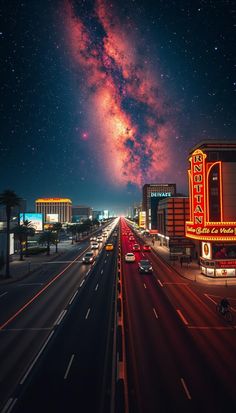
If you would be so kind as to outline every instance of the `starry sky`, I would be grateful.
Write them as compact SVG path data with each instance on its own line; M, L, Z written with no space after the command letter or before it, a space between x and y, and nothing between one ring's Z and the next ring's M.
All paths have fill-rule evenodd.
M236 18L236 7L234 1L224 0L169 0L39 0L4 0L1 12L0 40L1 44L1 102L0 169L0 192L9 187L27 200L29 209L34 209L34 199L43 196L70 197L74 204L87 204L96 209L110 209L121 212L141 200L141 188L144 183L176 183L178 192L187 193L187 152L198 142L205 139L236 139L235 103L236 81L235 40Z

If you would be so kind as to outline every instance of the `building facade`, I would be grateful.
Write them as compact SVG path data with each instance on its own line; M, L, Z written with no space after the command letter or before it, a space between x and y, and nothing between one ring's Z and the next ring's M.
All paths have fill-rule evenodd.
M163 245L169 248L170 253L177 254L182 254L190 256L193 256L194 252L194 243L190 240L185 237L185 223L189 218L189 197L172 197L161 200L158 205L157 217L158 227L158 238L160 242L160 245Z
M47 216L54 215L58 214L58 222L63 223L71 222L72 212L72 202L70 199L66 198L38 198L35 202L36 212L38 213L42 213L44 217L44 222L47 222Z
M92 208L88 206L82 205L77 205L79 206L72 207L72 222L80 222L84 221L88 219L92 219L93 214L92 212Z
M236 276L236 189L235 181L236 173L236 142L228 141L208 141L201 142L192 149L189 154L189 161L190 167L188 172L189 182L190 208L190 219L186 223L186 237L193 239L198 245L198 251L200 258L201 272L207 276L214 277L225 277Z
M158 204L161 199L170 197L176 195L176 184L161 184L155 183L157 184L145 184L143 187L143 203L142 207L144 212L146 213L146 229L151 230L157 230L157 212Z

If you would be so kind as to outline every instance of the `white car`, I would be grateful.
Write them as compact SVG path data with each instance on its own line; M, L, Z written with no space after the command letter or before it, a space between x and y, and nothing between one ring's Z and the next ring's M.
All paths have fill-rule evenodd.
M96 241L96 237L92 237L91 236L90 241Z
M132 253L127 253L125 256L125 261L128 262L135 262L135 255Z
M103 237L102 236L98 236L100 237L97 237L96 241L98 242L102 242L103 241Z
M92 242L91 245L91 249L98 249L99 247L99 243L97 242Z

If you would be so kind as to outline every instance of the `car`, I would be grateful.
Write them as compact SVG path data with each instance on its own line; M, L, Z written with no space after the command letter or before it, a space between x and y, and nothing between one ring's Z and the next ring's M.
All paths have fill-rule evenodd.
M96 241L96 237L92 237L91 236L90 241Z
M102 236L98 236L100 237L97 237L96 241L98 242L102 242L103 241L103 237Z
M97 242L92 242L91 245L91 249L98 249L99 247L99 243Z
M140 245L138 244L134 244L133 246L133 250L136 251L140 251Z
M94 256L93 252L89 251L91 252L86 252L83 258L82 259L83 263L88 264L93 263L94 261Z
M143 247L143 251L151 251L151 246L147 244L144 244Z
M106 243L105 250L108 251L114 250L114 248L113 244L109 243L107 245Z
M139 272L144 273L149 273L153 272L153 270L151 262L148 260L140 260L138 264L138 266Z
M136 239L132 236L130 236L129 239L131 241L135 240Z
M128 262L135 262L135 255L132 253L126 253L125 256L125 261Z

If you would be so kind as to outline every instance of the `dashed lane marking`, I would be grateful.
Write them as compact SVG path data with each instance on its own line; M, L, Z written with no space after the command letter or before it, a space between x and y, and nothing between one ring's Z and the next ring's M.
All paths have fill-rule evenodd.
M218 303L207 294L205 293L203 294L211 301L215 304L216 304Z
M156 308L153 308L153 312L154 312L156 318L158 319L159 318L157 313L155 309Z
M72 363L75 356L73 353L72 355L67 368L65 373L64 378L66 380L68 376L70 368L71 368Z
M186 394L187 398L190 400L191 400L191 396L186 384L183 378L181 378L181 382Z
M85 317L85 319L88 319L90 311L91 311L90 308L89 308Z
M161 287L163 287L163 285L161 281L159 280L161 279L157 279L158 282Z
M188 323L184 316L183 315L181 311L181 310L178 309L176 310L178 314L186 326L187 324L188 326Z

